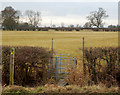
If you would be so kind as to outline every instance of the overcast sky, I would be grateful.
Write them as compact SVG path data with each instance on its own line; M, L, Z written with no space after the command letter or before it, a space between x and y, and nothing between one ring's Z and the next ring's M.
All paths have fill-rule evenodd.
M74 2L71 0L71 2L46 2L48 1L44 2L20 2L21 1L19 0L15 0L19 2L8 2L8 0L2 0L5 1L1 3L2 5L1 11L2 10L7 6L12 6L15 10L19 10L22 12L22 16L26 10L30 10L39 11L41 12L42 20L42 21L41 25L44 26L44 25L49 26L51 23L52 21L52 24L61 25L61 23L64 23L65 25L76 24L74 25L78 24L82 26L83 25L87 22L86 16L88 16L91 11L96 11L100 7L104 8L109 16L104 22L105 22L105 26L110 25L116 25L118 22L118 4L117 0L108 2L96 2L93 0L93 2L87 2L87 0L86 0L83 2L76 2L77 0ZM21 21L25 21L27 20L26 17L21 16Z

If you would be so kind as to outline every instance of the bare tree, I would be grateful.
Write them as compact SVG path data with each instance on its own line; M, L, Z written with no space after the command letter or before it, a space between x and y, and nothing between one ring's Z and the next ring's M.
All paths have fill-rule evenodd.
M88 19L90 24L92 25L90 26L96 26L98 28L102 27L104 23L103 24L103 19L107 18L109 16L105 13L107 12L102 8L99 8L98 11L95 11L91 12L89 16L87 16L87 20Z
M86 22L83 27L86 28L91 28L92 26L90 22Z
M37 27L40 21L42 21L41 16L41 12L36 11L36 12L31 10L27 10L25 13L28 17L30 25L36 27Z

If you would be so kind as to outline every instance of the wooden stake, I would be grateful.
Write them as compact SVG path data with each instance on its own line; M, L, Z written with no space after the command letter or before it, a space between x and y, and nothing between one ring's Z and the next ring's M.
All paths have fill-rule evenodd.
M10 51L10 78L9 85L14 85L14 61L15 53L15 49L13 47Z
M51 60L52 70L53 68L53 37L51 40L51 46L52 56Z
M53 37L51 40L51 50L53 54Z
M86 75L86 67L84 61L84 37L82 38L83 50L83 67L84 75Z

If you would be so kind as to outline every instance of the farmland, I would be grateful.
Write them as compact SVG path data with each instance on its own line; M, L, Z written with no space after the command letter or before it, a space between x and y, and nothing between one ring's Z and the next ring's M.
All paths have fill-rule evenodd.
M104 31L99 32L95 32L91 31L87 32L88 31L82 31L78 32L74 31L70 32L57 31L48 30L50 31L2 31L2 45L5 46L30 46L41 47L45 47L49 49L51 49L51 38L55 39L54 40L54 49L55 53L60 53L71 54L72 58L73 56L77 57L79 63L83 63L81 62L80 62L82 58L82 37L86 38L85 39L85 46L86 48L93 47L117 47L118 45L118 33L116 32L102 32ZM72 89L68 91L68 90L67 86L62 88L59 86L53 85L50 87L49 87L47 83L46 85L38 88L32 88L32 90L29 88L20 87L21 91L24 91L25 89L25 92L33 93L40 92L38 93L49 92L58 92L58 91L71 93L72 92L80 93L83 92L87 91L88 93L89 91L91 92L98 91L96 90L97 88L99 93L100 92L118 92L119 90L118 86L117 88L111 87L110 89L104 90L103 91L103 86L101 88L99 84L99 89L98 89L97 85L94 87L94 84L92 88L95 88L95 89L91 89L91 87L87 86L86 87L86 91L83 86L83 88L73 85L75 87L71 87L71 85L68 85L68 87L72 88L76 87L78 89ZM88 81L87 79L86 82L79 80L81 78L84 80L83 76L82 67L81 65L79 69L79 66L77 69L73 70L73 73L70 73L69 77L67 78L73 79L73 81L69 81L72 83L74 82L74 77L75 75L77 81L80 83L87 83ZM15 93L17 93L13 90L19 88L18 86L12 87L11 88L8 86L3 89L3 92L9 91L9 89ZM75 72L79 71L78 75L77 73L74 74L74 70ZM107 81L106 84L102 84L100 85L104 85L106 88ZM75 81L76 84L78 82L76 81ZM116 62L116 58L115 61L113 62ZM88 79L91 79L89 78L91 77L87 78ZM63 91L62 91L62 89L65 90ZM72 76L72 77L70 76L71 74ZM47 89L46 86L47 85L47 87L48 87ZM48 89L49 88L51 88L52 89ZM53 90L54 88L55 90L55 91ZM48 80L51 81L53 80ZM54 79L53 81L55 82ZM107 54L106 56L108 56ZM18 61L17 63L19 63ZM40 90L38 89L40 88ZM105 87L104 89L106 89ZM107 69L106 70L107 72Z
M2 34L2 45L5 46L30 46L45 47L49 49L51 48L51 38L55 39L54 40L54 50L56 53L60 53L71 54L71 56L74 56L78 58L79 59L81 55L82 51L79 50L79 48L82 48L82 37L86 38L85 39L85 47L117 47L118 45L118 33L116 32L94 32L90 31L90 32L85 31L75 32L77 31L69 32L60 32L62 31L57 32L50 30L48 31L3 31Z

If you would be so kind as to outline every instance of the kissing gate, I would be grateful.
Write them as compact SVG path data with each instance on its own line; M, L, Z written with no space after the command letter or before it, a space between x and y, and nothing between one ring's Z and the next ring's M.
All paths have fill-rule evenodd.
M56 79L64 79L71 70L76 67L77 61L75 57L71 57L70 54L54 54L50 61L50 64L48 64L48 68L47 71L48 71L51 78L51 76L54 77Z

